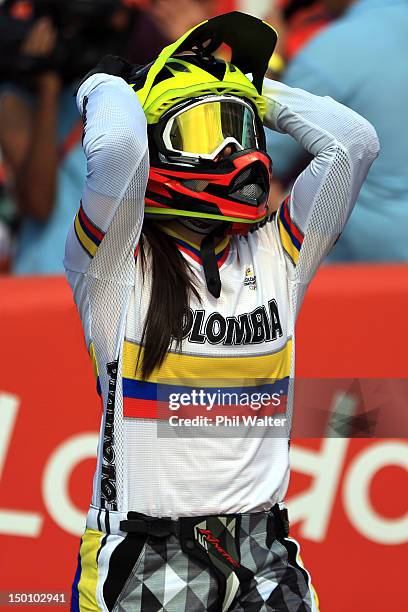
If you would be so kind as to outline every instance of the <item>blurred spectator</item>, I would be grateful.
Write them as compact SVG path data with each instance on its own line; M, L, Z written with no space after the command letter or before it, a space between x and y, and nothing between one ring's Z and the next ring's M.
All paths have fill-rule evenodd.
M89 2L74 0L62 6L58 1L22 3L18 0L10 0L2 13L3 55L0 59L1 72L8 80L0 87L0 145L7 170L7 183L20 218L20 223L12 269L16 274L48 274L61 273L66 233L79 204L86 168L85 158L81 145L82 125L73 96L74 82L91 68L106 53L118 53L122 51L132 24L133 14L120 0L96 0ZM4 57L7 53L10 58L10 69ZM7 37L8 23L12 34ZM17 38L22 31L22 42ZM15 44L15 55L11 52Z
M375 126L380 140L381 154L373 165L361 191L357 205L345 230L329 259L333 261L408 261L408 242L405 237L408 224L408 124L406 120L406 101L408 97L408 0L323 0L326 6L337 20L319 34L294 58L283 79L290 86L303 88L319 95L329 95L352 108L365 117ZM306 163L304 153L292 139L268 131L268 149L274 159L274 176L285 185L293 180Z
M73 78L86 72L92 65L85 67L89 57L93 66L106 53L119 53L136 63L144 63L154 58L164 45L179 37L181 33L210 16L214 6L213 0L153 0L149 9L144 11L140 3L133 0L99 0L92 4L76 0L64 8L62 16L56 3L57 15L42 15L33 19L33 11L42 9L42 3L9 0L6 4L12 19L26 20L32 25L19 48L18 60L24 68L26 58L31 61L38 60L42 68L0 87L0 147L7 167L8 187L13 196L20 220L12 271L18 274L50 274L62 272L63 252L67 230L77 210L82 190L86 167L81 145L81 125L73 96ZM4 222L1 229L2 253L10 250L10 234ZM64 70L58 69L55 58L65 57ZM7 71L7 62L0 59L1 72ZM2 33L6 33L8 22L2 21ZM93 14L93 10L101 10L101 18ZM3 255L0 265L5 266L6 259ZM54 6L51 1L47 6L54 11Z
M58 273L62 271L62 264L64 236L78 206L85 172L85 160L80 146L81 128L70 88L63 90L61 78L57 72L52 70L38 74L33 80L34 88L31 92L12 86L4 87L0 100L0 145L10 173L10 180L15 202L21 217L21 223L13 267L13 271L20 274L35 274ZM45 57L51 54L55 47L56 33L49 19L45 17L35 22L24 43L23 52L34 56Z
M288 61L292 60L305 44L321 30L327 26L329 22L329 16L323 0L279 0L282 6L284 18L287 22L287 34L285 44L285 56Z
M327 26L330 20L330 17L323 0L277 0L269 14L266 21L274 25L279 34L277 48L277 52L287 61L291 61L294 57L307 43L312 38L321 30Z
M195 25L211 17L215 9L215 0L151 0L149 9L140 13L135 21L125 53L126 58L130 61L141 65L150 62L159 54L163 47L174 41Z

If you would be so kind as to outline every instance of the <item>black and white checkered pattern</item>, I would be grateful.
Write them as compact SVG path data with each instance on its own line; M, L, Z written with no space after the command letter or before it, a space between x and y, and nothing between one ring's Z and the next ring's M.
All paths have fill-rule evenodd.
M298 544L290 538L273 539L270 544L267 535L267 513L241 514L239 522L239 536L235 538L231 521L223 521L219 516L197 524L210 527L227 554L239 557L239 568L231 569L231 574L239 577L241 582L229 598L220 597L219 584L210 563L217 565L217 553L209 540L207 546L210 565L196 557L183 551L179 539L174 535L163 537L107 534L101 539L102 545L97 557L99 584L97 591L100 595L95 603L95 609L120 612L318 612L318 606L310 579L298 556ZM225 525L225 535L215 521ZM79 586L79 602L81 603L81 580ZM82 572L87 572L87 568L83 565ZM239 553L234 543L239 543ZM83 540L87 538L86 531Z

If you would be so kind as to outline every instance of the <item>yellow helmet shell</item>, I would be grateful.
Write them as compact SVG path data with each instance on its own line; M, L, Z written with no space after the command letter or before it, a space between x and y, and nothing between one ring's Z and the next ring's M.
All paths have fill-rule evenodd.
M265 102L251 82L239 69L228 62L225 62L225 73L224 78L220 80L204 69L185 60L181 57L171 58L166 62L165 67L174 76L159 82L151 88L147 96L143 101L142 91L136 92L143 105L148 124L153 124L158 122L164 113L178 103L184 100L204 95L222 95L229 94L249 99L255 106L262 120L265 113Z
M277 33L269 24L244 13L234 11L203 22L187 32L175 42L163 49L148 71L142 86L137 83L131 84L142 105L149 124L157 123L166 111L184 100L203 95L223 95L228 94L246 98L254 104L262 121L265 113L265 103L261 94L263 77L266 71L277 40ZM222 79L218 78L205 69L205 64L201 67L189 61L180 52L193 52L205 43L205 53L212 54L224 43L229 46L232 52L231 63L218 60L225 64L225 72ZM166 72L166 79L157 78L164 68ZM253 82L245 75L252 72Z

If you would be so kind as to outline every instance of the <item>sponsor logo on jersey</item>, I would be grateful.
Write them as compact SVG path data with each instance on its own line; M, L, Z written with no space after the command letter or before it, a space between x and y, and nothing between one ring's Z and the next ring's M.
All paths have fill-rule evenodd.
M206 315L206 311L199 309L193 311L190 307L185 313L183 328L183 338L187 338L189 342L203 344L207 342L211 344L237 345L248 344L258 344L275 340L283 335L282 327L276 300L272 299L268 302L268 306L259 306L251 312L225 318L220 313L216 312Z
M253 271L252 267L248 267L245 272L244 285L245 286L249 287L249 289L254 290L256 289L256 276Z

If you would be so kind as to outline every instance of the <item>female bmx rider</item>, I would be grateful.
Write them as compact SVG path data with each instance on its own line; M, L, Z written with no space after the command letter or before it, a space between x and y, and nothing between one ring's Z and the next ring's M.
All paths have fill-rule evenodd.
M131 66L120 58L106 57L80 85L76 100L84 122L84 146L88 167L82 201L66 242L65 268L81 318L104 406L93 493L73 587L72 609L137 612L266 611L310 612L318 606L308 573L300 563L297 543L289 537L287 515L284 504L289 474L288 427L253 427L242 419L238 428L214 427L206 401L215 390L219 397L280 397L286 404L286 421L290 423L295 321L306 287L343 229L370 166L379 151L374 128L356 113L334 101L263 79L277 36L268 24L241 13L229 13L203 23L163 50L155 62L143 67ZM265 150L264 126L291 135L314 157L298 179L277 213L268 216L267 205L272 163ZM182 430L170 424L170 413L177 418L206 414L208 427ZM213 57L222 42L231 49L231 62ZM242 405L217 407L236 416Z

